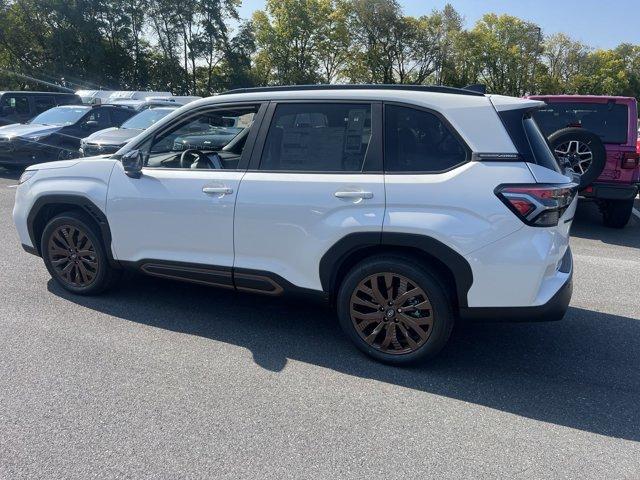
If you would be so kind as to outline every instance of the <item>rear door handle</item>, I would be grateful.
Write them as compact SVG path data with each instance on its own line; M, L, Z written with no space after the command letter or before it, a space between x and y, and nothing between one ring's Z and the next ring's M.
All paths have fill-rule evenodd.
M202 188L202 192L209 195L226 195L231 194L233 193L233 189L228 187L220 186L222 187L204 187Z
M369 199L373 198L373 193L366 191L338 191L334 193L335 197L343 199Z

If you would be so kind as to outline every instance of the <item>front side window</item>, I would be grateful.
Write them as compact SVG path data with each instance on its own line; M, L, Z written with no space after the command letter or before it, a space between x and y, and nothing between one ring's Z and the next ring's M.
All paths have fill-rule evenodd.
M3 98L2 106L7 107L17 114L29 114L29 104L27 96L10 96L8 95Z
M148 144L142 147L142 151L148 155L146 167L159 168L206 169L236 169L244 146L244 142L232 142L236 137L244 138L248 132L259 107L251 105L227 109L214 109L205 111L177 120L175 124L151 139ZM148 110L142 113L152 112L155 110Z
M92 107L77 106L79 107L58 107L52 108L34 117L29 123L58 126L66 126L74 124L80 120L88 111Z
M386 172L409 172L432 173L444 171L459 165L467 160L467 152L462 143L442 120L432 113L408 107L392 105L386 105L385 110L384 164Z
M273 119L270 125L259 168L263 170L276 171L338 172L358 172L362 170L371 135L371 105L339 103L333 104L320 103L300 104L288 104L284 103L277 106Z

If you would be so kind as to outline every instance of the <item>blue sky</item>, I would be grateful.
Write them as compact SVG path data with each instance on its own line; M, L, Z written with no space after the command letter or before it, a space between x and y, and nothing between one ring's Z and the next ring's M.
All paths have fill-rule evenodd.
M640 0L448 0L465 17L467 26L471 26L486 13L506 13L534 22L541 26L545 34L564 32L573 38L596 48L612 48L623 42L640 44ZM416 16L428 13L435 8L441 9L447 2L446 0L399 0L406 14ZM242 17L249 18L254 10L264 8L265 0L244 0L240 12Z

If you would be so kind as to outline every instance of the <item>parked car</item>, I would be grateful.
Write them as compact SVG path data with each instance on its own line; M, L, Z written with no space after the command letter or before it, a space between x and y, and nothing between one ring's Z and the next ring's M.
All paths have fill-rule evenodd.
M215 121L208 119L203 119L209 128L204 128L200 125L194 126L194 133L187 132L183 135L176 137L174 141L173 150L177 151L191 149L198 149L213 150L220 149L226 145L245 128L249 126L238 121L236 118L225 118L220 118Z
M128 108L133 110L139 112L152 107L167 106L181 106L167 97L165 98L157 98L152 100L144 99L140 100L122 99L111 99L104 102L102 104L111 105L115 105L121 107Z
M155 123L170 113L176 110L179 106L172 106L168 107L152 107L136 114L123 123L120 127L112 127L96 132L81 140L80 156L86 157L98 155L110 154L114 153L122 147L130 140Z
M611 227L620 228L624 227L630 219L640 180L639 156L637 149L638 114L636 99L625 97L554 95L550 96L533 96L528 98L545 101L547 106L534 113L534 117L540 128L548 138L553 150L561 161L568 162L580 177L580 196L596 201L602 213L604 224Z
M530 112L545 105L540 102L443 87L342 85L247 89L204 99L160 120L112 156L39 165L27 169L18 183L13 217L24 249L41 257L53 278L65 289L79 295L96 294L115 284L122 269L130 268L153 276L275 296L289 292L318 297L334 304L343 329L358 348L377 359L397 365L434 356L446 343L457 318L480 320L558 320L565 314L572 292L572 260L568 237L575 210L577 185L563 174ZM173 151L174 140L199 128L204 132L230 118L250 124L221 151L207 148Z
M97 104L102 103L109 99L111 95L116 92L109 90L79 90L75 92L81 99L84 104Z
M170 97L172 96L171 92L165 91L115 91L109 96L109 100L111 101L119 99L124 100L144 100L148 97Z
M29 165L56 160L62 160L78 157L81 139L94 132L112 126L119 126L136 112L129 109L112 106L96 106L74 105L55 107L44 112L34 118L26 124L11 125L0 128L0 166L7 168L22 168Z
M47 92L17 91L0 91L0 126L18 123L23 123L29 120L35 116L55 106L83 103L77 95L69 93Z

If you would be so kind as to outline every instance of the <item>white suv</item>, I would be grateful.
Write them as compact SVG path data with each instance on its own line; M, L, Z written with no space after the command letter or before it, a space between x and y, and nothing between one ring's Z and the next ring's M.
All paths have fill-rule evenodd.
M455 319L520 320L555 320L563 317L571 296L572 259L568 244L577 186L562 173L530 114L544 103L444 87L406 86L308 86L249 89L200 100L178 109L135 138L113 156L56 162L29 167L20 180L13 215L24 249L42 257L52 277L66 289L77 294L95 294L112 285L124 268L132 268L150 275L270 295L292 292L317 295L334 303L343 329L359 349L380 360L398 364L433 356L448 342ZM228 133L229 118L242 127L221 149L217 140ZM174 150L176 138L187 138L196 148Z

